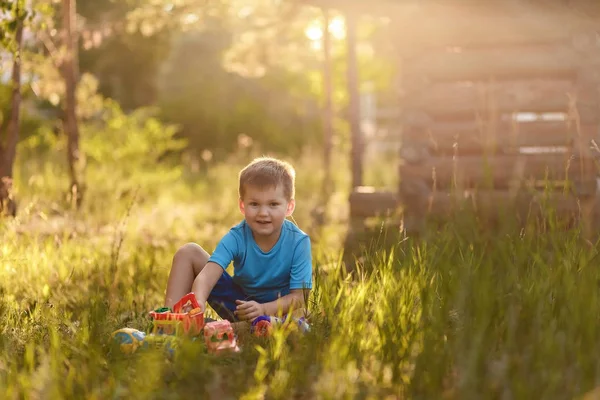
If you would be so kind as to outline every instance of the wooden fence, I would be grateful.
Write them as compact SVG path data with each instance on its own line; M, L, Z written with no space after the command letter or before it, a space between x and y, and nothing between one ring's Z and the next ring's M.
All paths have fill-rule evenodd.
M402 142L400 154L400 184L397 192L379 192L356 187L350 198L352 218L364 218L401 208L406 231L421 231L429 215L447 216L464 207L489 214L510 209L522 219L552 209L558 217L582 221L587 234L596 229L597 162L600 114L600 41L590 27L574 17L553 12L517 15L488 8L475 17L467 13L450 15L442 13L423 19L425 26L411 27L410 35L399 40L400 99L397 126Z

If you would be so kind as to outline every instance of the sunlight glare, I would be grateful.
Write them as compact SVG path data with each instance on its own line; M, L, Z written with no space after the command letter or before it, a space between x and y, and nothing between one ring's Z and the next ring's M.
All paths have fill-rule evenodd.
M245 6L238 10L238 17L243 19L249 16L253 13L253 7L251 6Z
M321 39L323 35L323 31L322 31L321 27L313 23L312 25L308 27L305 31L305 35L311 40L313 41L317 41Z
M332 18L329 24L329 31L333 37L338 40L345 38L345 23L343 17L337 16ZM319 41L323 38L323 31L320 20L317 19L312 21L310 25L305 29L305 34L307 38L314 42Z
M317 51L322 50L323 46L321 41L312 41L310 45L313 50Z
M345 23L342 17L338 16L335 16L331 21L329 25L329 31L333 36L336 39L343 39L345 36Z
M182 20L183 24L187 25L195 23L199 21L199 17L197 14L193 13L189 13L185 15Z

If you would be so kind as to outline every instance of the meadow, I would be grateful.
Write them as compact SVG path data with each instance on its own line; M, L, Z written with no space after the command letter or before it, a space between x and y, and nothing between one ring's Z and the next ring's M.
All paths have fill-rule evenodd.
M311 214L320 204L320 176L314 154L299 155L294 161L298 172L296 223L313 236L314 286L308 305L312 330L303 336L278 329L268 340L240 333L241 353L222 356L209 355L199 343L184 342L171 360L158 350L123 357L110 346L110 332L123 327L148 330L147 312L162 305L171 258L178 247L191 240L213 250L219 237L240 218L236 203L236 172L252 155L244 152L212 163L208 169L192 173L185 168L132 170L107 163L90 165L87 171L88 189L83 207L75 211L65 203L62 192L67 182L62 160L55 154L32 158L22 149L18 160L16 177L20 209L17 219L0 219L0 330L0 391L4 399L172 399L181 398L238 399L346 399L575 399L600 384L600 273L597 246L582 242L576 230L565 232L558 229L490 229L466 216L443 225L424 242L402 237L394 229L378 230L358 269L350 276L341 263L349 182L346 159L340 156L324 226L316 226ZM394 180L373 164L367 172L369 181L393 187Z

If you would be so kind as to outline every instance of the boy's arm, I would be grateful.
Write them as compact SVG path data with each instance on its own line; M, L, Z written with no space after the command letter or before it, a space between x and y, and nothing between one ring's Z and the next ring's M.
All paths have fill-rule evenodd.
M194 280L192 287L192 291L195 295L198 302L204 311L206 311L206 306L205 304L212 290L224 271L222 267L218 264L213 262L208 262Z
M195 295L204 312L206 309L205 304L210 294L217 282L224 272L224 268L229 265L231 261L235 258L238 253L239 249L238 243L235 234L230 230L219 242L209 260L195 279L192 286L192 291Z
M261 304L254 301L236 301L237 307L235 313L238 318L242 320L251 320L261 315L265 315L276 316L281 309L282 314L288 314L291 309L296 310L305 307L305 295L312 287L312 259L310 238L305 237L295 246L290 275L290 293L271 302Z
M262 304L265 312L263 313L266 315L277 316L281 310L282 315L288 314L288 312L300 309L305 307L305 289L292 289L289 294L281 297L274 301L267 303Z

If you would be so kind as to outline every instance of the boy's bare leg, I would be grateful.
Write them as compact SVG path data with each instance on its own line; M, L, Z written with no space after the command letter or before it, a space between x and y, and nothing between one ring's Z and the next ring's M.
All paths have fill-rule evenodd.
M164 306L172 308L174 304L186 294L191 291L194 280L209 260L209 254L200 246L194 243L187 243L178 249L173 258L172 265L168 280Z

